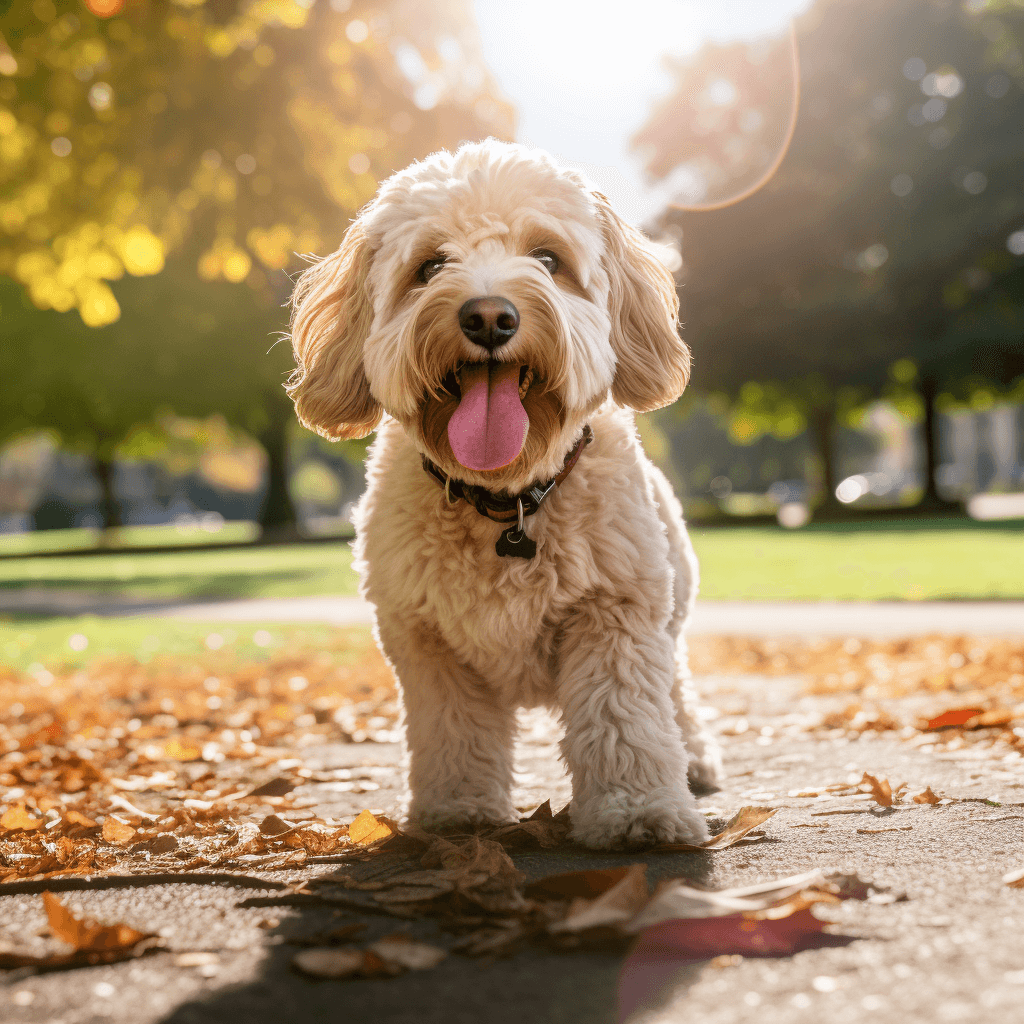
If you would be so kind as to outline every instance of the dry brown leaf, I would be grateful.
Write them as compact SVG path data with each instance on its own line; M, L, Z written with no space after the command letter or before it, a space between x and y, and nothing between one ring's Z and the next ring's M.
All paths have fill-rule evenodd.
M395 934L381 939L362 949L314 948L303 950L293 956L292 964L301 972L313 977L327 979L339 979L353 977L381 977L396 976L409 970L425 970L436 966L448 955L445 950L427 944L416 942L401 934Z
M249 791L246 795L252 797L266 797L271 796L278 797L287 795L293 791L299 783L286 777L277 777L260 786Z
M907 787L906 783L901 784L894 791L888 780L878 778L864 771L861 784L870 786L871 795L875 802L884 807L891 807L896 803L900 802L903 794Z
M573 901L565 918L550 925L549 930L552 934L580 933L588 930L620 927L632 920L648 901L650 894L646 878L646 865L634 864L628 867L620 880L595 899L577 899Z
M365 951L354 949L320 948L310 948L296 953L292 959L292 963L300 972L316 978L335 979L358 976L362 974L365 964Z
M913 802L917 804L927 804L931 805L938 804L941 798L935 794L929 785L924 791L913 796Z
M603 894L623 880L629 871L628 867L606 869L593 869L571 872L549 876L530 883L525 890L525 895L530 898L539 899L593 899Z
M63 816L66 822L88 828L93 828L97 827L97 822L85 815L73 809L69 809L63 812Z
M76 918L53 893L45 892L42 896L50 928L55 936L73 947L75 951L94 952L119 951L130 949L142 941L153 937L151 933L144 933L123 924L101 925L91 920Z
M136 829L129 824L112 814L108 814L104 820L102 828L102 836L107 842L117 845L127 845L136 835Z
M395 965L407 970L423 970L433 968L447 957L447 951L439 947L415 941L403 933L395 933L370 944L367 948L389 965Z
M282 835L292 830L293 826L275 814L271 814L266 816L260 824L260 831L263 835L274 837Z

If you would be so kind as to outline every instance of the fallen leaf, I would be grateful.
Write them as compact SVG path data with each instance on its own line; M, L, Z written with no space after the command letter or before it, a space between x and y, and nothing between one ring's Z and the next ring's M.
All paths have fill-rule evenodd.
M88 828L93 828L97 827L97 822L83 814L73 809L70 809L63 812L63 816L66 821L72 824L79 825Z
M89 919L75 917L53 893L45 892L42 896L50 928L54 935L69 944L77 951L107 951L128 949L141 941L152 937L151 933L143 933L123 924L101 925Z
M117 845L126 845L136 836L136 829L126 822L109 813L104 820L102 828L102 836L107 842Z
M998 708L984 712L969 720L964 724L965 728L972 729L990 728L1007 725L1012 722L1015 716L1013 710L1006 708Z
M756 885L718 890L697 889L689 885L687 879L670 879L661 883L650 900L628 925L626 930L635 933L670 919L704 919L743 912L752 913L765 910L802 893L810 900L810 893L816 894L811 901L820 900L835 902L840 898L838 887L819 870Z
M259 829L263 835L272 836L278 836L291 831L293 826L275 814L271 814L266 816L260 824Z
M926 804L932 805L940 803L940 798L932 790L930 786L923 791L913 796L913 802L919 804Z
M864 771L861 783L869 785L871 789L871 795L875 802L884 807L890 807L901 801L903 794L907 787L905 783L893 790L891 784L885 779L880 779Z
M15 831L19 830L30 831L38 830L43 825L43 819L33 816L22 803L9 807L0 818L0 828L10 831Z
M182 740L171 738L163 745L162 756L175 761L186 762L202 760L202 746L186 739Z
M433 968L448 956L447 951L441 948L413 940L403 933L396 933L382 938L366 947L389 965L395 965L407 970L423 970Z
M614 887L628 874L629 867L606 869L594 869L571 872L549 876L528 884L525 889L525 895L530 898L551 899L561 899L594 898Z
M965 725L968 721L984 713L984 708L973 706L957 708L949 710L927 721L925 728L929 731L938 730Z
M665 843L654 846L650 852L699 852L725 849L746 838L751 832L777 813L779 809L760 806L745 806L738 811L722 831L700 846L683 843Z
M366 846L392 836L396 832L385 820L379 819L368 810L363 810L348 827L349 840L355 845Z
M292 963L300 972L316 978L329 979L338 979L357 976L363 972L365 961L364 950L327 948L311 948L296 953L292 959Z
M1020 888L1024 888L1024 868L1009 872L1002 879L1003 883L1011 887Z
M433 968L448 956L447 951L427 944L416 942L401 933L383 938L363 949L311 948L296 953L292 960L293 965L304 974L321 979L339 979L353 977L380 977L395 976L409 970L423 970Z
M621 879L594 899L577 899L573 901L565 918L550 925L549 932L553 934L578 933L593 929L621 926L633 919L647 902L650 894L646 878L646 865L634 864L627 867Z
M76 918L51 892L44 892L42 896L51 934L73 947L71 953L56 953L43 956L35 956L6 951L0 953L0 969L7 969L28 967L38 970L51 970L116 962L135 957L153 948L159 942L154 935L138 931L124 924L100 925L88 919Z
M277 777L258 787L249 791L246 795L252 797L256 797L275 796L276 797L288 795L297 787L298 783L286 777Z

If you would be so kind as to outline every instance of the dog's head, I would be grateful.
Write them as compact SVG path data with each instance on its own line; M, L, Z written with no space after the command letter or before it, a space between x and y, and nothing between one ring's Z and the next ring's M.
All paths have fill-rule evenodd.
M688 379L690 356L678 333L678 302L672 277L647 248L641 235L617 217L604 197L542 153L490 140L434 155L391 177L350 227L338 251L307 270L298 281L293 299L292 339L298 367L287 387L303 424L330 438L362 437L374 429L385 411L399 421L421 450L451 476L496 489L516 490L557 472L587 416L610 395L619 404L644 412L677 399Z

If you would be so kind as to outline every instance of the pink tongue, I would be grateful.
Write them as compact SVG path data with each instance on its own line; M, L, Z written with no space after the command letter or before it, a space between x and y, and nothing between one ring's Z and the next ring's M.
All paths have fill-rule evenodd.
M489 362L464 365L460 373L460 385L463 397L448 423L448 436L453 453L460 464L469 469L484 471L499 469L513 462L523 448L529 426L528 416L519 398L519 364Z

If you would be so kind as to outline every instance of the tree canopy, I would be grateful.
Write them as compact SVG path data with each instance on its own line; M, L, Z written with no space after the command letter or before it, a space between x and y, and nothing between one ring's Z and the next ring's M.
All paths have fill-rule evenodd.
M499 99L482 59L468 0L226 0L36 0L7 6L0 18L0 366L12 400L0 410L0 438L30 426L53 427L105 459L132 425L165 407L184 415L220 414L257 435L271 451L272 490L283 501L284 430L292 415L282 384L292 365L287 345L272 346L287 322L283 305L305 254L331 252L357 210L374 195L379 180L432 150L489 135L512 137L513 111Z
M680 235L686 274L684 297L698 384L736 391L747 379L783 380L817 372L831 387L857 383L879 388L898 357L926 361L974 296L991 295L1020 267L1024 236L1016 249L1010 237L1024 225L1024 196L1018 179L1024 147L1023 6L1010 0L954 5L946 0L821 0L797 23L802 97L793 143L778 173L760 193L737 205L711 212L669 211L661 226ZM743 153L771 150L789 103L786 39L759 46L709 46L688 63L675 65L677 88L635 140L649 152L648 168L655 178L694 168L717 194L742 186L752 173ZM725 113L710 119L705 110L709 93L716 94ZM1000 372L1017 374L1024 368L1007 364Z

